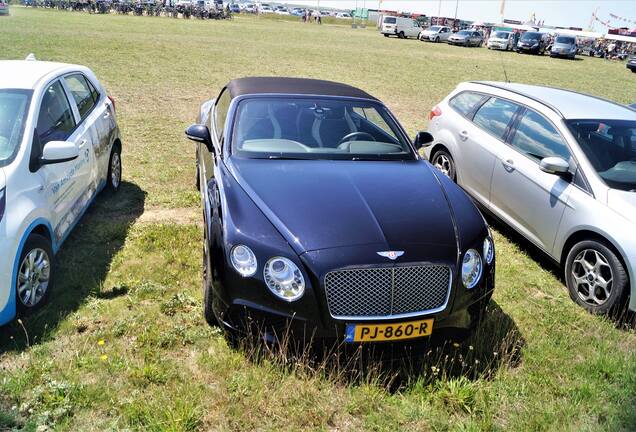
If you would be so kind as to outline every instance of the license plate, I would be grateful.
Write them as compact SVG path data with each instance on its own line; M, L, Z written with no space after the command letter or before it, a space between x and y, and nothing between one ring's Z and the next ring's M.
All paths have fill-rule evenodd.
M393 341L410 339L432 335L433 319L421 320L406 322L383 324L347 324L346 329L345 342L365 342L388 341Z

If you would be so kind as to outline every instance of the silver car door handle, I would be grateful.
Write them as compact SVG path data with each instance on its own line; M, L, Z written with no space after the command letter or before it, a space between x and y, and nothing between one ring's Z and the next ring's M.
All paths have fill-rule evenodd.
M468 132L464 130L463 132L462 130L459 134L462 140L466 140L469 136Z
M80 148L84 147L87 143L87 140L85 139L81 141L79 145Z
M512 159L508 159L504 161L502 161L503 166L506 168L513 168L514 166L514 161Z
M110 111L108 110L104 113L103 118L106 119L110 117Z

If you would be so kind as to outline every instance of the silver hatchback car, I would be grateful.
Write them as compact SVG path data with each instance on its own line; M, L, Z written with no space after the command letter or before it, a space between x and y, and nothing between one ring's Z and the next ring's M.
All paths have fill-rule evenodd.
M564 268L566 283L573 301L594 313L614 312L628 301L629 310L636 311L636 112L624 105L572 91L529 85L491 82L471 82L461 84L431 111L429 130L436 139L425 151L432 164L460 184L484 209L509 225L541 249Z

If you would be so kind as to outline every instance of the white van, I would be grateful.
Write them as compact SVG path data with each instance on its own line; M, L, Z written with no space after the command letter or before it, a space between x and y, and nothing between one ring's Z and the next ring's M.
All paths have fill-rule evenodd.
M397 17L393 16L384 16L381 27L381 32L385 37L389 37L391 34L403 39L410 37L416 38L420 35L421 28L418 22L410 18Z

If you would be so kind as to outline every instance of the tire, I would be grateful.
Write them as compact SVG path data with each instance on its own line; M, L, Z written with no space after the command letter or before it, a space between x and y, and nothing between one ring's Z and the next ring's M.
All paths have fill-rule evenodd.
M399 38L401 39L405 39L405 35L404 32L400 32L398 35Z
M209 252L209 241L207 233L207 227L204 227L204 244L202 253L203 257L202 275L203 295L203 301L204 317L207 323L211 326L219 326L223 327L217 318L214 312L213 305L212 276L212 271ZM208 225L205 219L205 213L204 216L204 224Z
M121 185L122 166L121 159L121 151L119 145L114 145L111 151L111 154L109 160L108 173L106 181L106 189L111 193L116 193L119 189Z
M440 42L440 38L438 37L436 37L434 42L437 43L439 43Z
M618 310L623 305L627 291L628 277L624 266L612 249L602 242L591 240L585 240L574 245L567 255L565 269L565 279L571 299L589 312L595 314L608 314Z
M18 270L16 278L16 303L18 312L20 315L39 308L46 302L53 286L54 266L51 242L45 237L41 235L33 233L28 238L24 245L22 252L19 259Z
M431 163L441 172L452 180L456 182L456 168L452 157L449 152L445 149L440 149L433 154L431 158Z
M389 36L389 34L383 34L385 35L383 36L388 38Z

